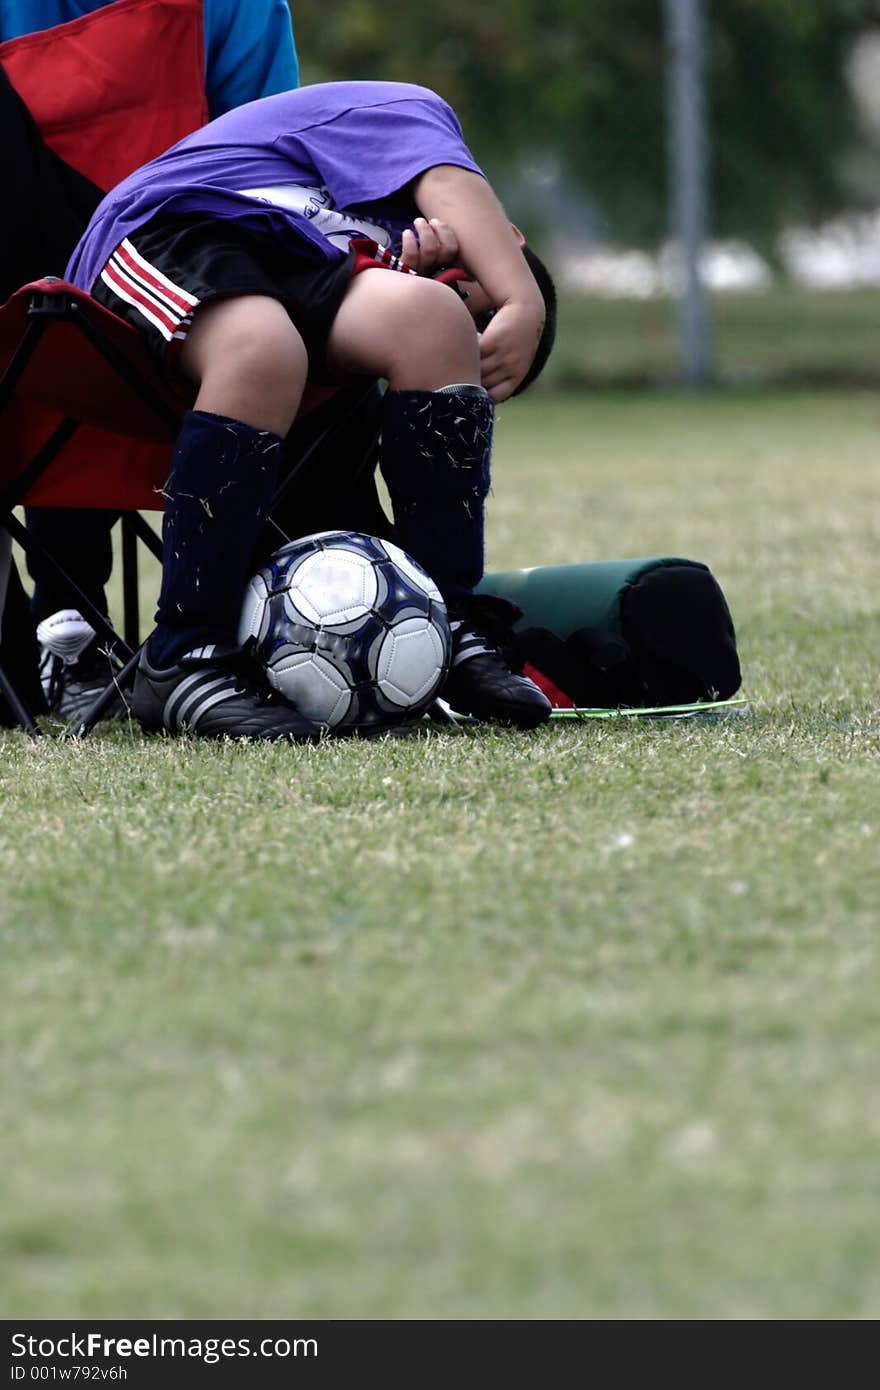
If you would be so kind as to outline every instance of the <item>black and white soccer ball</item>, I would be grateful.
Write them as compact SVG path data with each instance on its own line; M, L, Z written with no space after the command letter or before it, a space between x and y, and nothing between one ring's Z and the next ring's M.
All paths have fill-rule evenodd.
M436 585L414 560L391 542L348 531L329 531L298 539L280 548L247 585L239 627L239 643L256 638L256 652L273 687L296 705L299 711L325 730L377 732L423 713L440 689L450 666L451 638L445 605Z

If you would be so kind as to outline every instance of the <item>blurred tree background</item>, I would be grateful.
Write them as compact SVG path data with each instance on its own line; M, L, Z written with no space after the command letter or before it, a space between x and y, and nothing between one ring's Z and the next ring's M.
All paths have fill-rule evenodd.
M291 1L304 83L352 77L422 82L446 96L461 117L467 140L514 216L548 257L565 290L560 336L543 385L664 384L678 378L678 350L668 282L658 278L662 244L668 236L666 39L663 0L453 0L435 9L402 0ZM880 240L880 0L704 0L707 32L707 94L710 143L710 235L714 242L757 253L767 274L753 286L714 285L712 310L717 376L723 382L880 383ZM793 268L783 230L831 231L831 261L843 245L845 277L821 286ZM615 289L600 251L608 243L620 263L646 265L653 287L641 293ZM874 268L849 277L853 234Z
M555 171L582 197L580 212L595 235L641 244L655 243L665 232L665 112L663 7L659 0L450 0L435 9L402 0L336 0L330 5L311 0L293 0L294 21L305 83L347 77L416 81L437 89L458 111L471 147L497 181L529 187L529 172ZM840 210L880 203L880 155L864 126L847 77L848 60L856 40L873 30L880 35L880 0L712 0L707 7L709 38L709 95L712 148L712 222L715 235L745 237L767 246L774 232L793 221L813 222Z

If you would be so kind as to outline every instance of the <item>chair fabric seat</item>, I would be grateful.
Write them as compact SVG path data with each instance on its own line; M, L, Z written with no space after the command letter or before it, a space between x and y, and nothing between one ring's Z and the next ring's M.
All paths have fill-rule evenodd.
M72 307L72 317L46 319L45 328L3 411L4 456L0 465L0 490L5 490L66 418L82 422L70 441L21 500L28 505L123 510L161 510L161 490L168 471L175 433L74 323L77 315L106 335L109 344L164 405L180 417L187 402L171 390L150 361L135 330L76 288L61 281L41 281L20 288L0 310L0 367L5 368L29 327L28 307L36 294L44 305L63 300Z
M0 464L0 495L9 487L66 418L81 422L76 432L21 501L32 507L101 508L118 511L162 510L164 487L176 433L137 388L121 377L119 368L76 326L77 317L102 334L110 348L155 398L178 419L191 404L195 389L185 384L171 386L151 359L137 331L83 291L61 280L39 280L18 290L0 310L0 370L5 370L28 329L30 304L37 295L43 308L65 304L70 317L51 316L3 411L4 452ZM301 418L333 395L333 388L307 387L300 410Z

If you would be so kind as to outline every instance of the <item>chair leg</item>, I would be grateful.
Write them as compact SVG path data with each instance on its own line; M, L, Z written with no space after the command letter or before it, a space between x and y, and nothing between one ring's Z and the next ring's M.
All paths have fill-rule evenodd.
M121 520L122 581L123 589L124 631L125 640L129 647L135 650L140 646L139 620L137 535L128 515L123 513Z
M124 696L125 691L132 685L140 653L140 648L126 663L122 669L98 696L89 708L76 720L63 731L62 738L86 737L100 720L106 710L117 696Z
M34 738L42 737L42 733L26 705L22 702L2 667L0 667L0 689L15 717L26 731Z
M79 609L111 649L117 649L123 658L130 658L133 654L131 647L114 629L106 617L79 588L50 552L35 539L13 513L0 511L0 526L7 531L26 553L37 553L54 568L77 597Z

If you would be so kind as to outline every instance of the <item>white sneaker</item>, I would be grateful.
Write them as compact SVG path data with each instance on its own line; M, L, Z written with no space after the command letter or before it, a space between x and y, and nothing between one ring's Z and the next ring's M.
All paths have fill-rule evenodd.
M68 720L81 717L113 679L119 666L99 649L97 636L93 627L76 609L63 609L43 620L37 627L36 634L41 647L39 667L40 676L50 713ZM104 717L111 717L122 712L121 702L114 702Z

